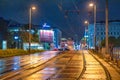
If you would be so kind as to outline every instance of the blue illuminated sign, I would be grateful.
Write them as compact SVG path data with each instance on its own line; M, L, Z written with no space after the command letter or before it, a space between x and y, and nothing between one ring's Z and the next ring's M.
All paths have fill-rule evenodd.
M51 26L47 25L47 23L44 23L43 26L44 29L45 27L48 28Z

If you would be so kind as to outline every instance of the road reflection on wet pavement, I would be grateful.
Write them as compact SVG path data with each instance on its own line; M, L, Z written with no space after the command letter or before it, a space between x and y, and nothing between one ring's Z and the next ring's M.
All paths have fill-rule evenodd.
M82 70L82 58L80 57L83 57L79 54L72 52L68 52L64 53L65 55L60 58L56 58L56 60L52 63L50 63L47 67L42 70L39 70L41 71L34 73L36 74L32 74L32 75L25 78L22 80L47 80L45 79L52 80L65 80L63 79L70 80L74 80L79 77L80 74Z
M31 66L35 66L32 64L37 64L40 60L42 64L43 61L45 61L57 55L58 54L54 51L48 51L44 52L35 54L20 56L16 56L14 57L4 58L0 59L0 75L1 75L8 72L13 71L20 70L20 69L25 67L29 65L29 66L33 67Z

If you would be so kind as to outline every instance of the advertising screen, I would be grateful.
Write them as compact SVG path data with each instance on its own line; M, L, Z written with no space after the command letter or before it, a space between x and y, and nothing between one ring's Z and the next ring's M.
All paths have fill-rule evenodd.
M40 41L43 42L53 42L54 35L54 31L50 30L40 30Z

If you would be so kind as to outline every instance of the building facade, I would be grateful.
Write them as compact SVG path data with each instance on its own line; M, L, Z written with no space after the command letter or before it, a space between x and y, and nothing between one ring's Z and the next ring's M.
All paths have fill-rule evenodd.
M96 38L96 45L99 46L99 44L100 44L102 40L104 40L106 35L105 30L105 22L100 22L96 23L96 31L94 31L94 24L90 24L88 27L88 40L89 46L90 48L94 48L94 43L95 45L94 41ZM118 38L120 35L120 21L118 20L111 20L113 21L109 21L108 34L109 37L112 36L116 38ZM94 34L95 32L95 36L94 38Z
M51 50L55 48L58 48L60 44L61 38L62 34L61 36L62 32L58 29L57 28L53 29L41 29L39 33L41 34L39 34L40 38L39 37L40 41L40 43L41 41L44 47L44 49L48 50L51 49Z
M55 28L57 29L53 29L54 33L54 43L56 48L58 48L60 45L62 34L62 33L59 29Z

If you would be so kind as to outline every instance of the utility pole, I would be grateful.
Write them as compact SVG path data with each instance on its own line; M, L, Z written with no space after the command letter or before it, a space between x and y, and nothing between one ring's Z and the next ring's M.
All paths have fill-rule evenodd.
M29 39L29 53L31 50L31 33L32 21L32 10L35 10L36 8L37 7L33 6L29 8L29 37L28 35Z
M96 4L94 4L94 45L96 51Z
M106 10L105 8L106 20L105 18L106 22L106 26L105 24L106 32L106 44L105 42L106 46L106 52L108 55L108 49L109 51L108 44L108 0L106 0Z
M89 6L92 7L93 7L94 11L94 48L96 51L96 2L92 3L90 3Z
M30 35L31 31L31 12L32 12L30 7L29 12L29 53L31 50L31 33Z

